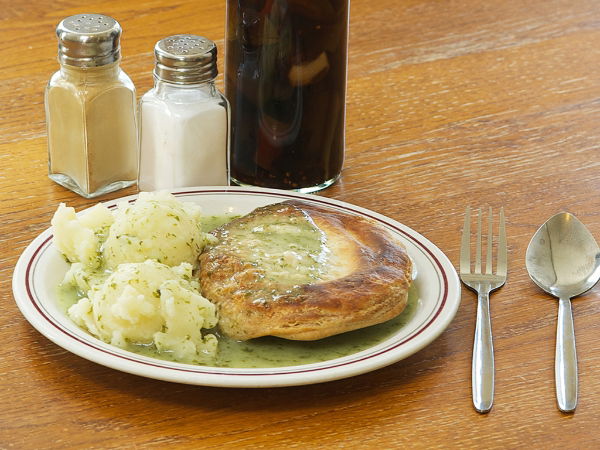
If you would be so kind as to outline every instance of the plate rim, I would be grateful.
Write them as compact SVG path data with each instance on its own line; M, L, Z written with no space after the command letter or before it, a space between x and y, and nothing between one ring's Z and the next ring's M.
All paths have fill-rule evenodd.
M460 304L460 283L455 268L444 253L424 236L407 226L391 218L371 210L339 200L312 194L303 194L291 191L252 187L209 187L193 187L166 190L184 201L187 196L218 195L244 195L275 198L281 200L295 198L321 204L368 217L394 230L427 253L437 265L437 274L442 276L444 292L441 304L423 327L422 323L415 332L391 346L361 357L356 356L388 343L392 337L379 344L354 354L313 364L259 369L224 368L176 363L138 355L107 344L80 330L86 337L86 341L54 322L61 322L42 309L45 300L36 297L33 284L36 266L43 252L51 248L52 228L48 227L34 238L21 254L14 269L12 283L14 300L25 318L37 331L56 344L70 352L96 363L121 371L159 380L196 385L227 387L272 387L311 384L355 376L381 368L407 358L432 343L448 326L455 316ZM101 202L111 208L124 201L132 202L136 200L139 193ZM77 213L85 213L91 206ZM427 336L422 335L427 330Z

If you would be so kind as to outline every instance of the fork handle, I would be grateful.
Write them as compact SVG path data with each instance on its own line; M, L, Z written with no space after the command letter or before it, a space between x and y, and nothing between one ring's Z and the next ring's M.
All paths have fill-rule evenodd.
M578 378L577 369L577 360L573 319L570 299L566 298L559 298L559 309L557 327L557 335L555 361L555 379L557 400L559 409L564 412L572 412L576 409L577 403Z
M494 393L494 356L489 305L489 291L483 290L478 295L478 301L475 333L472 364L472 391L473 403L476 410L481 413L488 413L492 408Z

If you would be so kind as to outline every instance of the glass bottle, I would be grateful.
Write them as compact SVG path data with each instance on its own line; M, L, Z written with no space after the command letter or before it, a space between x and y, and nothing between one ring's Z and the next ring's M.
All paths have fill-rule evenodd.
M211 40L193 35L174 35L161 40L155 45L154 87L143 96L140 102L141 142L139 188L146 191L193 186L221 186L229 184L228 163L229 133L229 106L227 100L217 89L214 82L217 72L217 47Z
M59 71L52 76L46 88L45 97L49 160L49 177L59 184L87 198L91 198L135 184L138 170L138 147L136 121L136 99L134 84L119 66L121 28L117 21L107 16L96 14L80 14L63 19L57 27Z
M231 180L238 184L297 190L303 192L312 192L326 187L335 182L341 172L344 154L345 105L349 8L349 0L227 0L226 60L225 71L225 93L231 105L232 123L231 164Z

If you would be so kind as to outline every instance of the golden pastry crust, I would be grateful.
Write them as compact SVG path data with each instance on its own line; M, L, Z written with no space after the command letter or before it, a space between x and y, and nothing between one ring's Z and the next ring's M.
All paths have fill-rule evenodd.
M244 340L269 335L295 340L314 340L383 322L400 314L406 306L412 271L412 263L403 245L381 225L365 218L305 202L293 200L260 208L215 230L214 234L221 240L217 245L207 247L200 257L200 279L203 295L216 304L219 310L219 325L223 333L235 339ZM291 222L302 220L312 221L325 235L329 256L322 279L295 286L285 286L268 278L263 267L240 257L238 252L223 239L236 227L254 225L259 226L274 215Z

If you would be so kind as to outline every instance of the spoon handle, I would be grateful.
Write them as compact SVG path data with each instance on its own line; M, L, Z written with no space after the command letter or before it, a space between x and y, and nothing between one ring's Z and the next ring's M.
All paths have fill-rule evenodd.
M473 403L476 410L481 413L486 413L490 411L492 407L494 394L494 355L489 304L489 292L483 289L478 295L478 302L472 364L472 391Z
M578 380L577 369L577 360L573 319L571 307L571 303L569 298L559 298L559 305L555 362L555 379L557 400L559 409L564 412L572 412L576 409L577 403Z

